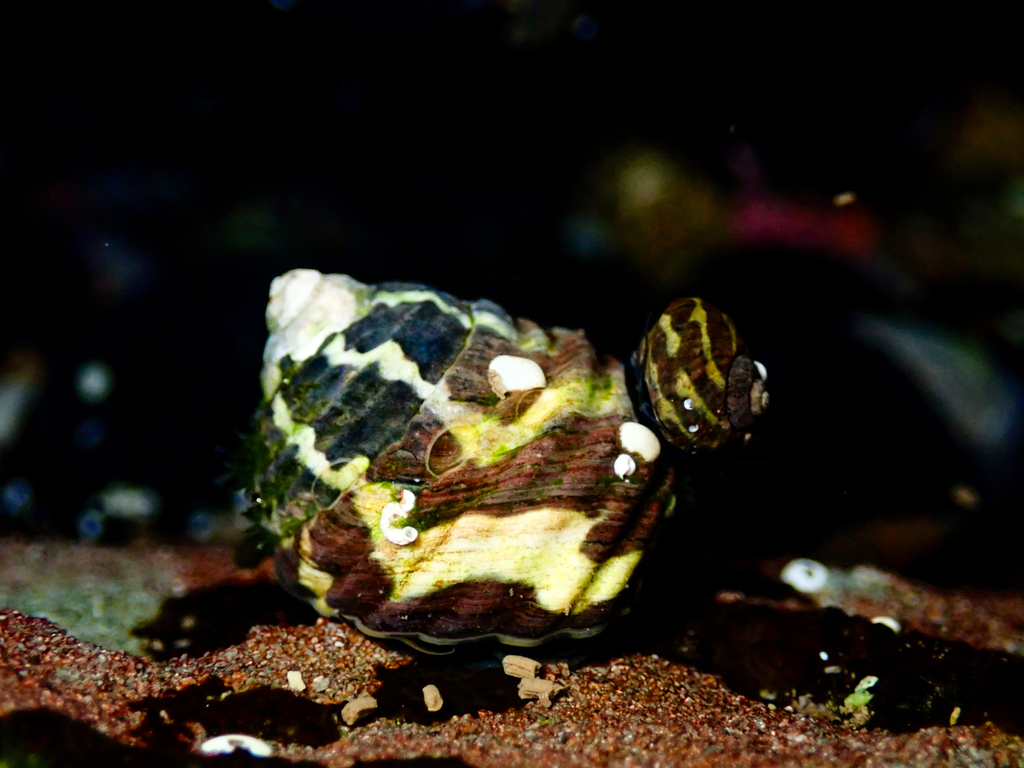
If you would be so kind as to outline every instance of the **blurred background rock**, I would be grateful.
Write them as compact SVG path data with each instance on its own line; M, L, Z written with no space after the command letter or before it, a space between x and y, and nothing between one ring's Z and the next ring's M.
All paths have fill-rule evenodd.
M769 373L772 406L748 449L688 465L686 542L695 557L801 554L846 564L868 561L940 582L1020 586L1024 579L1015 536L1022 499L1021 445L1024 360L1024 84L1013 30L995 20L946 19L796 18L777 12L595 2L508 0L291 0L209 3L157 0L147 3L24 3L8 8L0 34L4 81L0 96L0 530L101 540L233 538L240 499L226 467L257 401L266 291L272 276L297 266L351 274L364 282L416 279L466 298L487 297L544 324L586 328L598 347L627 358L651 316L676 294L702 294L731 314Z

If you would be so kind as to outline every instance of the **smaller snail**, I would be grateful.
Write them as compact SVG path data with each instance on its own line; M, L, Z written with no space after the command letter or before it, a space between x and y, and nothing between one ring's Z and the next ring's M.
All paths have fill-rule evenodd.
M667 440L690 452L716 448L747 434L755 419L767 409L769 398L765 383L768 375L765 366L750 357L730 318L716 308L696 298L683 298L672 303L645 336L634 357L634 363L640 368L654 416Z

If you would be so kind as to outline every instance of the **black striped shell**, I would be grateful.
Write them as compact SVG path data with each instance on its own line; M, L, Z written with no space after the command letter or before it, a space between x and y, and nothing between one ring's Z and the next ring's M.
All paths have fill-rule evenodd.
M491 301L466 302L420 284L365 285L345 276L296 269L273 281L267 315L269 331L262 376L265 399L255 417L251 515L262 538L273 543L279 580L326 615L348 618L367 634L439 645L490 638L517 645L535 645L556 637L585 637L599 632L612 617L626 610L637 580L637 569L663 514L673 505L671 469L660 462L658 436L638 422L619 361L598 355L580 330L543 329L527 320L515 321Z
M756 416L762 415L768 404L765 367L750 357L730 318L716 308L697 298L685 298L673 302L646 335L636 355L654 416L667 440L690 452L718 448L738 438L747 436Z

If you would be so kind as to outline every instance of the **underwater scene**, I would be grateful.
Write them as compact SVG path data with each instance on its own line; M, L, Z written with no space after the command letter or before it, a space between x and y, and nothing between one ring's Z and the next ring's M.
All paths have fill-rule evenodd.
M1019 521L1024 505L1024 83L1013 26L991 17L878 18L863 14L550 0L266 0L13 5L0 28L7 77L0 103L0 766L79 765L561 766L1024 765L1024 572Z

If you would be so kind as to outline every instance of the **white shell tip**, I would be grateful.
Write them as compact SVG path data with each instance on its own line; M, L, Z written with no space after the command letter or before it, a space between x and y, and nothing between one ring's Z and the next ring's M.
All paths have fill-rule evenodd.
M488 367L488 379L492 388L497 394L502 395L512 391L527 390L546 387L546 378L541 366L530 358L507 355L499 355L492 359Z
M788 584L799 592L806 593L817 592L824 588L828 579L829 572L827 567L818 561L803 558L790 561L783 569L780 576L781 581Z
M753 364L757 369L760 375L760 378L763 382L767 380L767 371L766 366L762 363L754 359Z
M273 752L271 745L261 739L245 734L225 734L205 740L199 747L200 752L209 755L224 755L233 753L237 749L242 749L254 757L262 758L271 756Z
M636 468L636 464L633 458L628 453L621 453L616 459L613 466L614 472L620 478L624 479L635 472Z
M626 451L637 454L644 460L648 462L654 461L660 454L661 446L658 437L648 427L636 422L624 422L619 429L619 438L621 447Z

